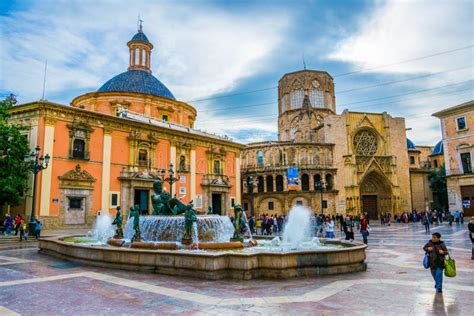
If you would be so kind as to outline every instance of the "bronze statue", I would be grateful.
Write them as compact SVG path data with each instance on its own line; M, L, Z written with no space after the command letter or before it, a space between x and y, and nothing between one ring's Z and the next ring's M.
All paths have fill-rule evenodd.
M243 209L240 205L236 204L235 206L234 204L234 229L235 227L234 235L232 239L235 240L241 241L243 240L242 231L244 229L246 221L245 214Z
M190 201L188 205L185 206L185 210L184 214L185 220L185 230L183 239L192 240L192 231L193 225L197 220L196 212L195 211L193 207L193 201Z
M172 209L172 207L170 207L170 194L166 192L163 192L162 187L163 189L163 184L161 180L160 181L159 179L154 182L153 187L154 191L151 196L152 204L154 211L153 210L153 215L171 215L173 214Z
M208 206L208 210L207 215L213 215L213 211L211 206Z
M114 237L115 239L119 239L123 238L123 231L122 229L123 219L120 206L117 207L117 212L114 220L112 223L112 225L116 225L116 231Z
M137 242L141 241L141 234L139 224L139 220L140 214L138 205L135 205L135 207L132 207L131 210L133 209L133 228L135 232L134 236L132 237L131 242Z

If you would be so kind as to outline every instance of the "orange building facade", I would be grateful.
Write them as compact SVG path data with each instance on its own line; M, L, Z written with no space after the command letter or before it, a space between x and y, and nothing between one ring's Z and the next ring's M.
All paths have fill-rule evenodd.
M209 205L216 214L228 214L234 204L241 201L240 154L243 146L224 137L206 133L193 128L197 113L191 105L178 101L168 89L151 74L150 60L153 47L141 29L128 43L130 58L128 70L107 81L98 91L84 94L74 99L69 106L45 101L39 101L15 106L12 110L12 121L28 127L24 132L32 149L39 144L42 154L49 154L52 158L48 167L38 174L36 200L36 213L49 228L90 226L99 210L105 213L114 213L117 206L121 206L127 216L130 206L138 205L143 213L152 213L151 198L153 182L158 178L167 177L171 162L178 181L171 187L165 183L164 187L187 203L191 200L198 211L206 211ZM32 206L32 194L31 190L25 196L24 204L12 211L29 214Z

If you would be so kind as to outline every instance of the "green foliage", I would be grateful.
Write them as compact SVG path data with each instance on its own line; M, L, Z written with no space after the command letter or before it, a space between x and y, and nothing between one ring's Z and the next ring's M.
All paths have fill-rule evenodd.
M0 101L0 205L8 204L14 206L19 204L22 196L27 187L28 176L30 171L28 165L24 160L24 156L29 152L28 142L27 138L21 134L22 127L18 125L12 124L8 121L11 116L9 111L16 103L16 98L12 95Z
M430 187L433 192L434 197L434 203L433 208L440 210L442 209L447 210L448 208L448 198L446 180L446 173L444 165L443 167L436 169L429 174L428 178L430 182Z

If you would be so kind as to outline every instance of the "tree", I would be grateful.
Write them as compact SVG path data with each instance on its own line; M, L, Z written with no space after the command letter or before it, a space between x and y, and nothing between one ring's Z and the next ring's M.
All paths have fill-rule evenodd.
M428 176L430 183L430 187L433 193L434 199L434 204L433 206L435 209L442 210L442 209L447 210L448 208L448 199L446 179L446 175L445 166L438 168L431 172Z
M8 205L15 206L19 205L27 186L28 179L30 171L28 165L24 160L25 155L29 153L28 139L20 133L24 128L19 125L8 122L11 115L10 110L16 103L16 99L12 94L5 99L0 101L0 205Z

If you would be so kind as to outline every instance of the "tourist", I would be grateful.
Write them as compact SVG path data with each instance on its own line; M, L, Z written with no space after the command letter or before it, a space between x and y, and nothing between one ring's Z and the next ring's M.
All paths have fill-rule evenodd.
M40 218L37 218L35 224L35 237L37 240L40 236L42 228L42 222L38 219Z
M340 231L343 231L344 229L344 217L341 213L339 216L339 221Z
M457 209L454 213L454 217L456 224L459 224L460 222L460 213Z
M15 236L17 236L20 229L20 224L22 219L21 215L17 214L14 220L14 226L15 232Z
M4 228L3 229L4 235L10 235L13 227L13 220L10 215L10 214L7 213L3 224Z
M361 216L358 214L357 214L354 219L357 230L359 230L360 226L360 224Z
M468 229L470 233L470 238L471 242L472 250L471 260L474 260L474 216L472 216L469 224L468 225Z
M460 213L460 223L463 224L464 224L464 213L463 209Z
M282 232L284 219L282 215L279 215L277 219L277 223L279 235L281 235Z
M354 230L354 225L352 220L349 215L345 217L347 218L346 219L343 223L344 226L345 240L354 240L354 233L353 228Z
M250 218L248 222L249 222L249 227L252 234L255 234L255 227L256 221L255 223L255 218L254 216L250 216Z
M366 244L368 244L368 239L369 233L368 228L369 224L367 218L364 216L363 215L360 225L360 231L362 235L363 239L363 242Z
M275 214L273 218L272 225L273 223L273 233L275 236L278 235L279 230L278 229L278 224L277 215Z
M447 248L444 242L440 240L441 234L437 232L432 234L432 239L423 247L424 251L429 253L429 265L433 278L435 281L435 288L437 293L442 293L443 270L445 266L444 263L445 256L448 252Z
M24 240L23 239L23 237L26 241L27 240L27 236L26 233L27 227L26 222L22 219L20 223L20 241Z
M333 219L330 217L328 217L328 219L326 223L325 224L325 237L327 238L331 238L331 239L335 238L334 229L335 224L334 223Z
M423 217L423 222L425 229L425 233L429 233L430 231L430 222L429 217L427 212L426 211Z

